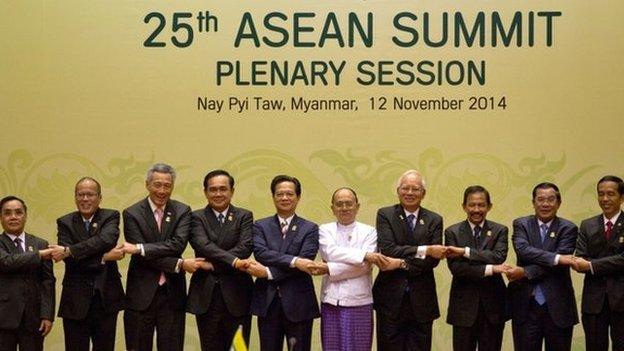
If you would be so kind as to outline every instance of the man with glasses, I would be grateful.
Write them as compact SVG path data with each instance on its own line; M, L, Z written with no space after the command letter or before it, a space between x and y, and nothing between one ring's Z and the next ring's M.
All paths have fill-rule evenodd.
M88 177L79 179L75 186L75 203L78 210L57 219L58 237L58 245L52 245L54 261L65 260L65 272L58 316L63 318L63 326L66 350L86 351L90 350L90 341L96 350L114 350L117 316L123 305L124 294L117 264L125 255L121 247L116 245L119 235L119 211L99 208L101 197L101 186L95 179Z
M295 213L301 194L301 184L297 178L285 175L278 175L272 180L270 188L277 214L257 221L253 225L254 256L257 261L249 265L248 272L257 277L254 287L251 309L252 314L258 316L258 328L260 336L260 347L262 351L282 351L285 336L289 350L300 351L310 351L313 320L320 316L311 274L316 265L313 261L318 251L318 226Z
M517 266L505 271L510 282L508 288L512 307L512 327L515 349L519 350L536 351L541 350L544 342L547 350L570 350L572 337L573 327L578 321L575 297L570 275L570 266L574 263L573 254L578 233L577 227L570 221L556 215L561 203L561 195L558 187L554 183L545 182L535 186L532 192L532 202L535 214L514 220L512 239L517 258Z
M27 208L24 201L14 196L7 196L0 200L0 221L4 231L0 236L0 350L13 351L21 350L36 351L43 350L43 344L44 338L51 330L54 317L55 301L55 280L52 267L52 249L48 249L48 242L24 231L27 218Z
M621 206L624 201L624 181L617 176L609 175L600 179L597 184L597 198L602 214L586 219L581 222L576 250L575 270L585 275L582 299L582 323L585 334L586 350L591 351L607 351L609 344L609 333L611 337L612 350L624 350L624 216L621 210Z
M208 202L206 207L193 212L190 242L197 257L205 258L201 269L192 274L188 295L187 311L195 313L202 351L210 350L225 351L229 350L234 336L239 326L243 325L244 339L248 345L251 320L251 316L249 311L254 281L246 271L249 265L253 246L252 235L253 216L251 211L230 204L234 193L234 178L225 170L213 170L206 175L203 182L204 194Z
M152 350L154 330L157 330L157 349L163 351L183 350L185 323L186 282L184 272L194 272L199 269L203 259L182 259L181 255L185 249L189 235L191 219L191 210L189 206L170 198L173 188L176 174L174 168L166 164L157 163L148 170L145 183L149 196L123 211L124 236L126 241L123 248L125 252L132 255L129 267L126 288L126 303L124 315L124 325L127 350Z
M416 350L421 351L431 350L432 336L432 322L440 316L433 270L445 256L447 248L442 245L443 220L441 216L420 206L425 194L425 182L421 174L415 170L408 170L398 178L396 190L400 204L378 209L376 225L379 251L386 256L399 259L400 266L395 269L380 272L375 281L373 289L374 305L377 315L377 346L380 351Z

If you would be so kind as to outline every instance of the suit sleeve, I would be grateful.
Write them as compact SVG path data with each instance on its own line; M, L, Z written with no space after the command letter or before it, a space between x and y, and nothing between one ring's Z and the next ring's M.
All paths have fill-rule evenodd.
M180 217L176 227L174 233L163 241L150 243L143 243L146 260L151 260L166 257L180 257L186 248L190 231L191 219L191 211L188 206L184 206L184 208L179 215Z
M114 247L117 243L119 236L119 213L115 210L111 215L105 218L98 229L99 232L88 239L83 241L78 241L75 237L70 225L60 219L57 220L58 236L58 241L59 245L70 247L71 257L64 258L65 263L69 265L74 265L76 270L96 270L100 268L103 255Z
M447 264L451 272L454 277L469 279L473 281L480 281L485 276L485 264L477 261L472 262L468 259L464 257L458 258L447 258ZM445 245L448 246L460 247L457 241L457 233L448 229L444 231ZM472 255L472 247L471 249L471 257Z
M40 270L41 292L41 299L40 318L52 321L54 320L55 308L55 284L56 280L53 273L53 265L51 260L44 260L41 265ZM49 244L45 241L40 249L46 248Z
M6 251L3 245L0 245L0 271L2 272L11 273L15 272L26 271L36 268L40 264L41 260L38 252L28 252L17 254L12 254Z
M370 273L373 267L363 261L367 252L376 252L377 238L376 231L372 230L368 233L361 249L342 247L338 246L334 238L331 234L324 226L319 229L319 251L324 261L327 262L329 270L329 280L336 281L358 277Z
M492 250L470 249L470 262L476 262L486 264L502 264L506 260L508 251L508 227L502 227L497 235L496 242Z
M123 220L125 241L136 244L141 243L146 245L146 241L143 235L141 229L134 215L126 210L122 213ZM145 264L155 269L169 273L176 273L175 270L176 266L181 255L181 253L174 257L163 257L152 259L148 259L139 254L135 255L137 260L144 261ZM187 230L189 229L187 224Z
M405 259L408 267L408 275L412 277L420 275L424 272L432 271L439 263L439 260L429 256L424 259L416 258L415 255L411 255ZM432 221L428 229L429 233L431 233L431 241L423 245L442 245L442 240L443 222L441 217L436 217Z
M385 213L380 209L377 214L376 223L376 227L378 238L378 246L381 253L387 256L397 258L406 258L414 256L417 251L418 246L402 245L398 245L395 240L393 231L389 220ZM440 242L441 240L441 234L440 236Z

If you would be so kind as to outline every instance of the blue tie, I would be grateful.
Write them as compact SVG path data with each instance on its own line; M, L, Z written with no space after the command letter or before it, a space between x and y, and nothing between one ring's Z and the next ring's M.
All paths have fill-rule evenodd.
M546 299L540 285L539 284L535 286L534 293L534 297L536 301L540 306L545 304L546 303ZM543 244L547 235L548 229L548 225L544 224L540 224L540 236Z
M85 228L87 233L89 233L90 227L90 220L85 220L87 221L84 221Z
M408 224L411 230L413 231L415 227L415 218L414 214L411 214L407 216Z
M480 243L480 235L482 230L480 226L475 226L474 229L474 238L477 245L481 244Z
M221 213L219 213L218 218L219 224L222 225L223 225L224 221L224 215Z

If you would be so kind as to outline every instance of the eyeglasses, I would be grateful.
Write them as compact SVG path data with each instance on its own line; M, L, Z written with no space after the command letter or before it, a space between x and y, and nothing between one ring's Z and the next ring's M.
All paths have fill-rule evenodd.
M420 187L410 186L401 186L400 188L399 186L399 191L403 192L404 193L410 193L408 192L418 193L422 192L424 189Z
M86 192L82 193L76 193L75 196L78 199L86 198L90 199L95 197L99 195L99 194L91 192Z
M553 196L551 197L539 197L535 198L535 202L538 204L553 204L557 202L557 197Z

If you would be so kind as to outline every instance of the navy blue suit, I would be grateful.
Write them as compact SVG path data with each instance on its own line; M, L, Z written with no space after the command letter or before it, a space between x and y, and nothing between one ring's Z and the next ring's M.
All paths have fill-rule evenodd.
M258 316L258 324L262 350L282 350L284 336L288 338L288 343L296 350L310 350L313 319L319 317L319 309L311 275L290 266L294 256L314 260L318 250L319 244L318 225L295 215L291 221L287 233L283 239L277 215L256 221L253 227L254 255L255 259L269 269L273 279L259 278L255 281L251 307L252 314Z
M512 309L512 323L515 348L521 350L542 350L542 340L546 339L546 350L569 350L571 346L572 330L573 326L578 323L578 316L575 297L571 280L569 266L554 265L555 254L568 255L574 252L578 231L577 226L568 220L555 216L542 243L537 216L531 215L514 220L512 239L517 258L517 265L524 268L527 279L523 279L509 283L509 293ZM534 296L537 284L541 288L546 302L541 307L536 301Z

